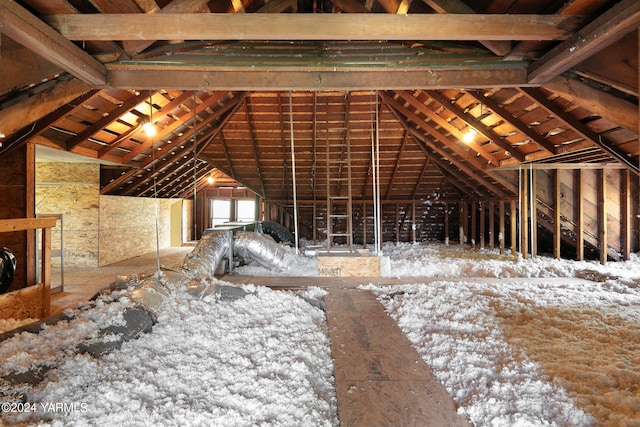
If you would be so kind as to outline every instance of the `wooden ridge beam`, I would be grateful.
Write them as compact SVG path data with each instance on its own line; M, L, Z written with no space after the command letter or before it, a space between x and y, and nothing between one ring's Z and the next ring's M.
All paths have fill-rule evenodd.
M544 54L541 58L531 64L529 68L529 83L541 85L545 83L617 41L630 32L636 30L640 25L640 3L636 0L622 0L562 43Z
M0 0L0 28L1 32L45 59L68 72L89 85L94 86L100 86L106 84L106 68L98 61L68 40L14 1L6 0ZM89 15L68 15L82 17Z
M389 14L227 14L205 13L159 13L155 14L60 14L47 16L45 21L69 40L224 40L284 41L295 40L457 40L564 40L572 35L578 17L557 15L463 14L446 15L428 14L403 15Z

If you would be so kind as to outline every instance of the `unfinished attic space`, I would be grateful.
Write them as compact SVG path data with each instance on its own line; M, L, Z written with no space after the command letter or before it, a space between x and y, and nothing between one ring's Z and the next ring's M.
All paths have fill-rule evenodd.
M638 99L640 2L633 0L46 0L0 0L0 425L435 426L617 426L640 425L640 128Z

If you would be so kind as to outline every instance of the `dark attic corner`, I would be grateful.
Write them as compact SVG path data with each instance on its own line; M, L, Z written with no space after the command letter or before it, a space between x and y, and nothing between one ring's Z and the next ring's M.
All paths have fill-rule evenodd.
M631 425L640 421L638 353L640 312L640 151L638 111L640 2L633 0L481 0L87 0L0 0L0 425L271 425L284 426L455 425Z

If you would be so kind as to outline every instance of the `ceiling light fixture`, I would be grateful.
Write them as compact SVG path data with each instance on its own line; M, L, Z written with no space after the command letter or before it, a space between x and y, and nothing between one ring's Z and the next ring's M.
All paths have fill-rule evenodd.
M146 135L150 137L154 136L156 133L156 129L154 125L150 122L145 122L143 125L143 129Z
M476 130L472 128L470 128L463 136L463 142L467 143L471 143L474 139L476 134L477 134Z
M209 175L207 178L208 185L209 184L211 185L214 184L215 180L213 176L214 175Z

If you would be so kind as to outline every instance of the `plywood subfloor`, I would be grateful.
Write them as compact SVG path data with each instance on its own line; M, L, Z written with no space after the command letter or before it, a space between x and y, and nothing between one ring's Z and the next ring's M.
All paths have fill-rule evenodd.
M471 426L466 419L457 414L455 403L395 323L385 312L383 307L371 292L345 287L330 287L325 299L334 365L334 372L340 422L344 426Z
M117 280L118 276L141 275L151 275L157 270L158 253L154 252L146 254L123 261L98 268L67 268L64 272L64 291L51 296L51 316L59 313L68 308L73 308L82 303L87 301L103 288ZM175 269L180 267L186 255L193 250L193 247L171 247L169 248L161 249L159 254L161 268ZM59 283L60 270L54 270L52 274L52 283Z

